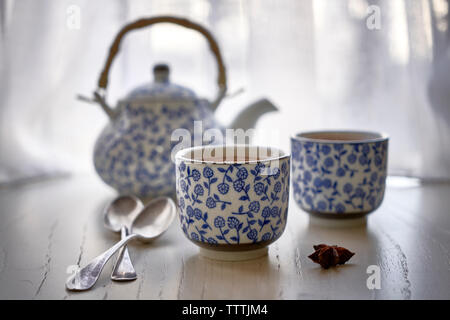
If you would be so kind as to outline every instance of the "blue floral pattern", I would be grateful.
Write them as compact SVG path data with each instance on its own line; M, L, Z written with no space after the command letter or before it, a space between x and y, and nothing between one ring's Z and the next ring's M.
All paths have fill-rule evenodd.
M286 157L279 160L280 168L275 166L271 161L249 164L216 164L206 165L177 160L177 195L179 207L179 217L184 234L191 240L211 245L224 244L239 244L275 241L282 233L286 225L288 208L290 171L290 158Z
M375 210L382 201L384 195L386 175L388 140L365 143L328 143L306 141L292 138L292 169L294 198L301 208L307 211L313 212L339 214L348 213L363 213Z
M164 195L173 195L175 191L175 167L170 158L172 149L178 142L171 142L171 134L175 129L184 128L190 131L193 138L194 121L202 120L203 129L216 128L221 128L215 120L211 111L204 101L196 98L191 90L172 84L147 84L133 91L119 107L118 116L106 126L96 143L94 151L94 164L97 172L105 183L111 186L123 194L134 194L141 197L154 197ZM204 190L209 195L211 185L217 182L211 175ZM197 182L200 177L200 172L192 172L192 179ZM209 176L212 172L206 169L203 175ZM164 100L168 102L162 103L157 103Z

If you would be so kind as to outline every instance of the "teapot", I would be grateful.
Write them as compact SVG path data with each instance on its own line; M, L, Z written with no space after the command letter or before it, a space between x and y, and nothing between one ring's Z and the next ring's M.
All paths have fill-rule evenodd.
M151 18L140 19L123 27L116 37L112 45L105 65L98 82L98 87L92 99L78 97L83 100L99 104L105 112L110 120L96 141L94 149L94 162L95 170L104 182L123 194L131 194L146 199L159 196L173 196L175 192L175 166L171 158L171 152L175 142L170 138L174 130L184 128L193 135L195 121L201 121L204 130L217 128L223 132L225 127L213 116L215 111L227 92L226 71L218 45L211 33L201 26L186 19L168 16L160 16ZM133 90L112 109L106 102L106 90L108 82L108 73L114 58L119 50L121 40L127 32L156 24L157 23L171 23L200 32L207 40L218 65L218 82L219 91L215 100L211 102L200 98L191 90L171 82L169 66L159 63L153 68L154 80ZM230 127L246 129L253 127L259 117L266 112L277 111L276 107L266 99L262 99L249 106L237 115Z

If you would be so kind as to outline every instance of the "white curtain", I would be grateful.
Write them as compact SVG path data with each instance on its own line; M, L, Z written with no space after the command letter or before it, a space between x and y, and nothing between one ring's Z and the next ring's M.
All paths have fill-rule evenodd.
M0 183L46 175L92 171L92 151L95 140L107 120L100 108L75 100L76 93L90 95L94 90L109 47L118 30L125 24L139 18L164 14L183 16L202 24L211 30L220 44L228 72L228 85L231 93L244 87L244 94L226 100L217 111L217 116L226 122L249 102L261 97L267 97L280 109L279 113L268 114L257 123L260 142L289 149L289 135L299 131L321 129L362 129L386 132L391 136L389 173L433 179L450 178L450 59L447 48L448 42L448 0L228 0L95 0L0 0ZM161 61L170 63L173 81L191 88L201 96L212 98L215 94L216 65L205 41L200 35L176 26L162 25L130 34L125 40L111 71L107 98L112 104L135 86L149 80L152 65Z

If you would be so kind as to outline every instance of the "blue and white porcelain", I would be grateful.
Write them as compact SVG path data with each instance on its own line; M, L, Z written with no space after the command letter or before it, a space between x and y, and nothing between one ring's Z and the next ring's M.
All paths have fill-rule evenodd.
M288 213L290 166L290 156L277 149L261 147L238 146L207 147L191 148L180 151L176 156L177 194L181 227L186 237L201 248L201 253L208 257L225 260L236 260L253 258L267 253L267 247L281 236L286 226ZM238 156L227 160L233 149ZM254 157L245 157L245 152L250 155L254 153ZM219 151L228 156L224 157Z
M155 82L141 86L134 90L120 103L115 111L116 115L105 128L96 142L94 152L94 161L95 169L104 182L116 189L120 194L133 194L144 198L168 195L173 195L175 191L175 171L171 156L172 149L177 142L171 142L172 131L182 127L193 133L195 120L202 120L202 124L205 129L221 126L216 122L207 101L198 99L192 91L186 88L170 83L167 77L161 77L161 73L168 74L164 66L156 66L155 71Z
M369 132L345 131L322 131L301 133L291 138L292 158L292 172L293 194L296 202L303 210L321 217L360 217L377 209L381 203L384 196L387 171L388 151L388 136L381 134Z
M202 131L214 128L224 131L224 127L214 118L214 112L227 93L226 72L218 46L211 34L201 26L186 19L164 16L138 20L124 27L117 36L112 46L106 63L99 80L99 86L92 99L79 97L86 101L98 103L111 119L102 132L95 145L94 156L95 169L104 182L116 189L119 193L136 195L142 198L175 195L175 166L171 158L172 149L180 141L171 141L172 133L178 129L185 129L190 134L188 146L194 145L194 122L199 121ZM106 102L106 89L108 82L108 73L114 57L120 48L120 43L126 32L163 22L172 23L198 31L206 37L217 61L219 93L213 102L198 98L193 91L184 87L169 82L169 69L167 65L157 65L154 69L154 82L145 84L135 89L124 99L119 102L117 107L111 108ZM245 130L252 127L261 115L277 109L268 101L262 98L241 112L230 126L232 128L241 128ZM222 143L219 137L215 136L214 144Z

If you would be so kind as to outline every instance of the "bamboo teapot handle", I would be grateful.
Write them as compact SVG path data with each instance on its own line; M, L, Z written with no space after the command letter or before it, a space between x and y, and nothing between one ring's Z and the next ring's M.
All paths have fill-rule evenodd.
M105 97L108 84L108 77L110 69L114 59L119 51L121 42L126 34L131 31L144 28L159 23L170 23L185 27L189 29L195 30L202 34L207 40L211 50L217 62L218 70L218 76L217 83L219 88L219 92L215 100L211 104L213 109L215 110L225 96L227 89L226 69L225 68L218 44L210 32L202 26L186 19L170 16L156 16L156 17L140 19L125 26L120 30L110 48L108 57L102 72L98 81L98 89L96 90L97 100L105 100Z

